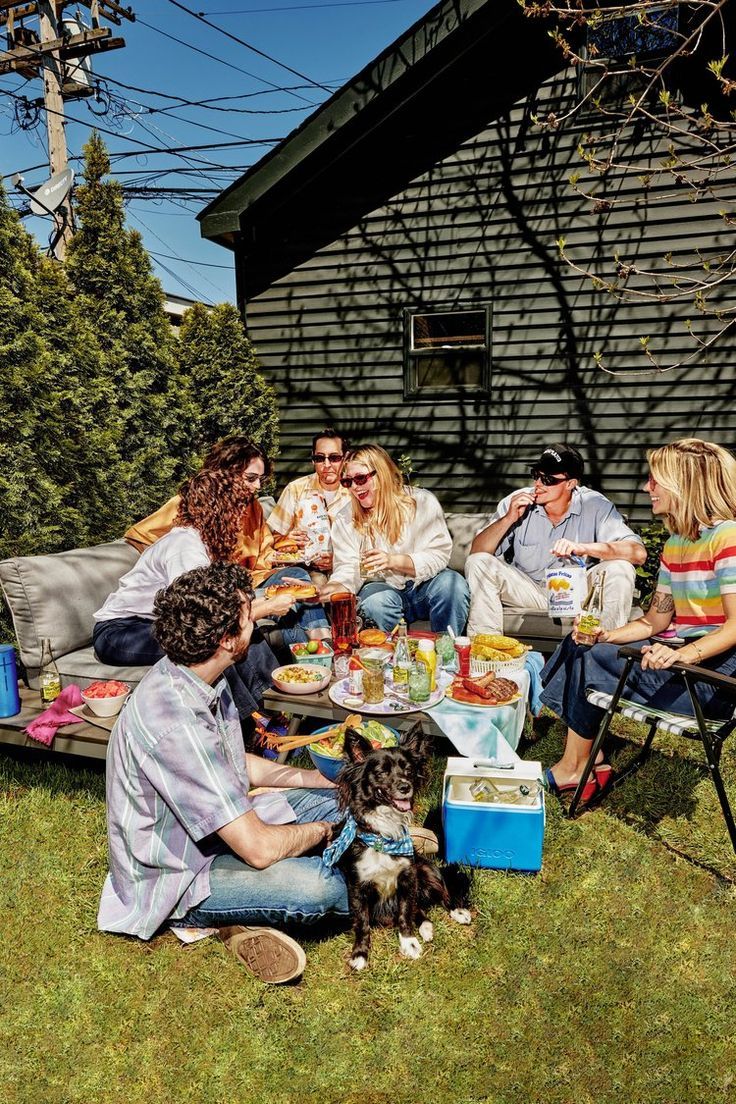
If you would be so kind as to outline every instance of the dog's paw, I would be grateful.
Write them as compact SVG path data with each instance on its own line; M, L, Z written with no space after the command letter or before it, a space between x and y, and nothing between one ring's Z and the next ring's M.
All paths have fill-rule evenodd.
M400 954L404 957L412 959L418 959L422 954L422 947L419 941L416 937L407 937L400 935L399 938L400 950Z
M359 971L363 970L367 965L367 958L361 953L350 958L349 965L352 970Z
M459 924L468 925L472 922L472 917L470 911L464 908L457 908L450 911L449 915L452 920Z
M432 922L425 920L419 927L418 931L421 938L425 943L433 940L434 931Z

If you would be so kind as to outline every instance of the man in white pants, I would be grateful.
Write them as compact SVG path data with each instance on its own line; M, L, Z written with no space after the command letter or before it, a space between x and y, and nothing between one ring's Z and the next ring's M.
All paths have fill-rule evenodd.
M471 589L468 634L503 632L503 611L547 610L545 570L574 555L585 558L591 583L599 573L605 572L603 628L612 629L627 622L631 610L635 578L635 566L645 563L647 553L640 538L631 530L613 504L600 493L579 485L584 473L584 460L577 449L566 443L556 443L546 447L531 469L533 484L505 497L499 504L489 525L475 536L464 570Z

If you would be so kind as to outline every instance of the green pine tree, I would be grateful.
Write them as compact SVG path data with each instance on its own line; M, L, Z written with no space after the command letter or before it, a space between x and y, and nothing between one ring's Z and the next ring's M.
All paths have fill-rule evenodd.
M109 472L110 492L118 513L119 533L128 522L149 513L172 493L186 465L191 415L188 405L189 392L176 360L176 340L164 310L164 296L138 232L126 228L122 189L118 182L109 178L110 160L100 136L94 132L85 147L84 184L76 191L77 230L68 250L67 271L77 294L77 309L93 323L104 354L104 371L114 407L110 412L119 449L117 468Z
M84 319L77 316L70 287L61 266L41 256L39 249L21 225L0 187L0 438L0 555L18 555L59 550L87 542L89 510L83 499L86 495L94 504L100 500L99 453L108 434L94 416L95 407L106 406L98 384L101 362L100 348Z
M192 451L201 457L214 442L230 434L243 434L252 438L272 457L275 453L278 442L278 415L276 393L259 372L260 365L236 308L227 302L209 309L198 303L185 312L180 330L179 364L188 382L194 419L192 426Z

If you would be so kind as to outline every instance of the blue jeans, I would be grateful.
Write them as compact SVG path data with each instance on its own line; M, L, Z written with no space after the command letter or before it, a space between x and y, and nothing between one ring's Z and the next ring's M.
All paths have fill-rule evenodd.
M613 695L626 661L617 657L620 645L602 643L589 647L577 645L570 634L564 639L541 672L543 687L541 700L576 733L585 739L592 740L597 733L605 711L587 701L585 691L590 688ZM660 710L692 716L692 706L685 685L678 673L668 670L644 670L635 663L622 695L624 699ZM733 701L713 686L701 683L696 690L706 716L712 719L726 718L733 710ZM726 675L736 675L736 649L731 649L701 665ZM631 643L631 648L641 648L648 640Z
M291 610L283 617L278 619L277 624L281 631L286 646L308 640L308 631L330 627L322 605L307 605L299 602L295 610ZM257 597L264 597L266 588L272 585L278 585L285 577L289 577L311 582L309 574L303 567L286 567L278 570L265 579L261 585L254 590Z
M152 634L153 620L133 616L94 623L93 644L98 659L103 663L113 666L147 666L155 663L165 654ZM262 709L263 692L271 686L271 672L280 664L260 630L254 630L245 659L227 669L224 676L229 684L234 702L242 719L250 716L253 712Z
M347 917L349 913L347 892L343 875L338 871L324 870L319 855L284 859L263 870L254 869L234 854L228 853L216 857L210 868L210 895L175 924L182 926L213 927L235 924L276 926L316 923L328 915ZM298 824L319 820L336 822L345 815L339 811L334 790L310 789L294 789L285 793L296 815Z
M466 624L470 602L470 591L465 578L454 570L444 569L430 579L418 584L410 579L403 590L399 590L382 581L368 582L360 589L358 597L363 615L371 619L384 631L390 631L403 616L408 625L417 620L429 620L433 632L443 632L450 626L456 635L462 635Z

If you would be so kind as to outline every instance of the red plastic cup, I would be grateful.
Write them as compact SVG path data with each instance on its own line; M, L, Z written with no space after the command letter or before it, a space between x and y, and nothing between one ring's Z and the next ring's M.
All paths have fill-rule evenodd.
M470 662L471 642L469 638L459 636L455 638L454 645L458 661L459 675L463 677L470 677Z

